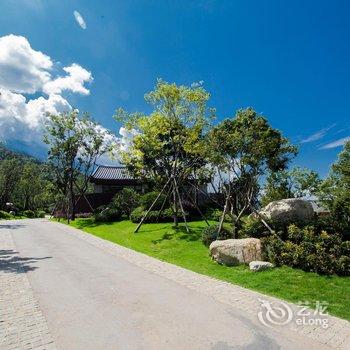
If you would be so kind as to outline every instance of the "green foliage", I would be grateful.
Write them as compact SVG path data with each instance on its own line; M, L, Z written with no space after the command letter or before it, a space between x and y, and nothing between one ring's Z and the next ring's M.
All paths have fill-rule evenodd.
M121 209L110 206L100 206L96 211L94 218L96 222L111 222L120 220L122 216L122 214Z
M232 238L232 233L223 227L219 234L219 225L214 225L206 227L205 227L202 232L202 241L205 246L209 246L213 241L218 240L223 240Z
M322 183L318 192L318 196L324 206L330 210L333 218L339 225L341 225L346 236L350 239L350 165L350 142L347 142L344 147L344 150L339 154L338 159L333 165L330 175Z
M144 221L146 223L167 222L171 221L173 218L173 213L171 209L167 208L168 209L164 209L160 214L159 210L150 211ZM139 223L144 215L146 214L146 212L143 207L138 207L132 212L130 216L130 220L134 223Z
M242 223L241 227L239 231L239 236L242 237L250 237L259 238L264 237L270 234L270 232L260 219L250 216L249 217L245 217Z
M36 216L35 212L31 210L25 210L23 213L24 216L28 218L35 218Z
M159 194L159 192L157 191L154 191L143 194L140 198L140 204L145 210L149 209ZM157 201L152 209L153 210L160 210L164 202L165 202L165 208L169 207L169 201L165 199L167 199L165 194L161 194Z
M140 194L138 193L134 190L130 188L124 188L114 196L111 205L114 209L118 209L122 214L127 216L128 217L135 208L139 205L140 201Z
M287 232L287 236L285 240L281 240L281 234L275 234L263 239L264 252L267 259L278 266L284 265L295 268L299 268L305 271L310 271L325 275L337 274L343 276L350 276L349 242L343 242L341 236L336 233L329 234L325 231L317 232L314 226L308 226L301 228L295 225L289 225Z
M236 221L240 221L240 217L251 210L251 206L255 206L257 203L260 177L268 171L274 172L285 169L288 163L295 155L297 151L295 147L290 144L287 138L283 137L280 131L271 127L266 119L257 113L251 108L238 110L234 118L224 120L216 126L209 132L207 146L210 162L216 169L221 181L218 187L222 190L226 200L228 212L232 213Z
M4 219L9 220L7 219L12 219L13 217L12 215L5 211L0 210L0 219Z
M316 194L320 185L321 181L317 173L307 169L295 168L290 171L285 170L270 172L264 188L264 194L261 200L261 205L265 206L273 201L289 198L297 198Z
M35 213L35 217L40 218L45 218L46 213L45 212L45 211L40 210Z
M56 191L71 217L74 220L75 214L76 198L85 194L88 188L88 182L97 160L101 155L111 150L111 145L106 140L107 132L98 127L98 125L86 115L80 116L78 110L73 110L69 112L55 115L49 115L49 121L46 127L44 141L49 145L48 158L48 162L52 172L53 182Z

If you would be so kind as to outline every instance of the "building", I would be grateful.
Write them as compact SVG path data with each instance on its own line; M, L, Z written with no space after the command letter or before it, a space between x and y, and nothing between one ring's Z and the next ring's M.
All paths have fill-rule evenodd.
M144 186L140 180L133 177L127 169L126 167L120 166L103 166L99 165L93 173L90 180L94 187L94 193L112 193L114 194L126 187L131 187L140 192L142 191Z

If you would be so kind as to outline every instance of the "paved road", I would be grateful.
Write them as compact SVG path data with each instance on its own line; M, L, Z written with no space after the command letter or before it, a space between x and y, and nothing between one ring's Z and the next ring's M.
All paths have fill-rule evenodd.
M242 311L219 302L210 297L128 262L121 257L115 256L71 234L74 230L66 226L41 219L0 223L0 235L5 231L10 232L20 256L22 265L29 279L34 294L47 321L48 327L58 349L158 349L250 349L326 349L327 347L295 332L285 330L276 332L260 325L257 320Z

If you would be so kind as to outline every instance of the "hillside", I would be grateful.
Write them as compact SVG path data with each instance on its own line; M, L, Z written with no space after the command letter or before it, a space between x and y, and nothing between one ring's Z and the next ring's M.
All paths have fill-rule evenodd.
M26 161L30 160L35 161L37 161L37 159L28 155L24 153L12 150L11 150L4 145L4 144L0 142L0 161L6 159L14 159L12 158L20 159Z

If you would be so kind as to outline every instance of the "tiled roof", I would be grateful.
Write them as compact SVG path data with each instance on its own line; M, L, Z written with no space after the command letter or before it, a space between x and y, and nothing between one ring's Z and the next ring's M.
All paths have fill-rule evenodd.
M100 164L92 175L92 179L101 180L133 180L135 179L126 168L127 167L117 166L100 166Z

